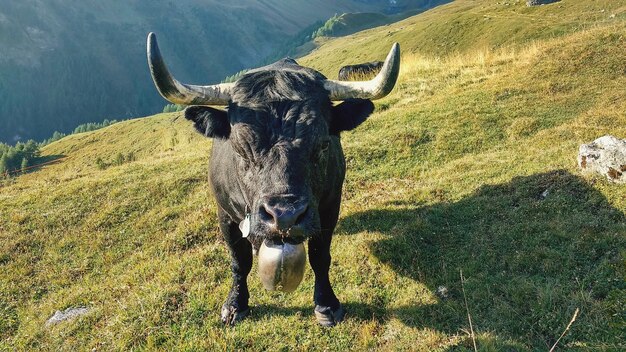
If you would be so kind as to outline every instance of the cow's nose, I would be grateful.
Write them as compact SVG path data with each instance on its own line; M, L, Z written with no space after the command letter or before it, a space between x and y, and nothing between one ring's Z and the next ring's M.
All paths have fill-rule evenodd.
M275 205L264 203L262 208L265 213L267 218L274 229L278 231L287 231L300 223L303 219L308 207L308 203L300 203L284 205L281 204Z

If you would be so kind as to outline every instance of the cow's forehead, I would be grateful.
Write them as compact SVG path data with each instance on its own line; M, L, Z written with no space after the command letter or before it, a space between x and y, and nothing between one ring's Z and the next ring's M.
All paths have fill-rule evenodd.
M255 140L271 144L283 141L289 141L302 140L306 144L328 134L328 120L330 116L331 103L323 84L325 78L316 71L288 62L278 68L271 66L267 69L253 71L245 75L237 81L233 90L232 102L229 108L230 119L235 131L242 129L240 133L234 135L255 136Z
M251 107L262 107L273 102L294 101L292 102L305 101L331 104L329 98L329 92L325 90L324 85L325 77L317 71L287 62L283 65L275 66L269 66L265 69L254 70L246 74L236 82L231 95L232 102L240 106Z
M320 138L329 134L325 114L318 104L314 104L308 101L282 101L269 103L263 107L252 108L235 106L229 111L234 138L245 138L256 143L272 145L282 142L296 142L302 146L313 144Z

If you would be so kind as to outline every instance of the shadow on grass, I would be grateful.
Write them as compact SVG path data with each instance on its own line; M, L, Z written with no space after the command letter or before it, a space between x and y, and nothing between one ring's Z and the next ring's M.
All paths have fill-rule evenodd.
M626 288L622 278L620 252L625 248L626 223L624 213L610 205L602 194L594 189L584 180L565 171L560 170L526 177L519 177L506 184L484 186L471 195L457 202L417 208L391 206L387 209L376 209L352 215L342 220L338 232L352 234L367 231L381 232L385 238L370 245L373 254L400 274L424 284L434 293L440 285L447 288L449 296L432 305L419 305L388 309L362 303L347 303L349 314L359 319L388 319L394 316L410 326L431 328L451 333L469 330L460 279L459 271L463 269L465 290L472 319L478 332L489 332L508 340L516 341L531 349L549 349L569 321L576 307L581 308L581 315L560 345L577 342L592 346L617 346L625 344L620 330L621 302L619 298ZM501 343L498 348L516 348Z
M10 170L10 171L4 173L0 173L0 187L12 184L15 180L15 178L25 174L30 173L36 172L42 169L43 167L61 162L67 157L64 155L46 155L48 156L39 157L31 161L31 165L23 169Z
M33 167L37 170L43 165L48 165L57 163L66 158L66 155L59 154L56 154L52 155L48 155L37 158L33 163Z
M30 173L38 171L42 169L43 167L61 162L61 161L67 157L64 155L48 155L39 157L31 161L31 165L26 168L25 171L17 171L13 173L16 175L23 173Z
M397 317L409 325L425 326L425 324L416 324L415 317L431 316L433 311L425 306L409 306L396 309L386 309L382 307L361 302L345 302L343 305L346 311L346 321L368 322L374 320L383 325L390 317ZM290 317L299 316L314 321L313 306L309 305L298 307L287 307L276 305L258 305L251 308L251 315L247 318L253 321L257 321L271 317L279 316L284 317ZM480 350L516 351L525 349L522 343L511 341L507 341L492 335L481 335L476 337L477 344L481 347ZM455 346L452 350L472 350L472 344L471 339L466 338L460 341L459 345ZM442 329L441 324L438 328L445 331L449 334L459 333L458 328L454 329ZM461 332L461 334L466 334L466 332ZM427 321L430 319L422 319Z
M39 157L35 160L35 164L39 165L40 164L44 164L56 162L66 157L66 155L58 154L55 154L51 155L47 155Z

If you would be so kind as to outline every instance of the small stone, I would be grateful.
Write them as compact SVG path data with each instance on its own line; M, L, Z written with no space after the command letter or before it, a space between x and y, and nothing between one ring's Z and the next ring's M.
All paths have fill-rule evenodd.
M442 299L444 299L448 298L449 294L447 293L449 292L447 287L443 286L438 286L437 290L436 291L436 295Z
M579 147L578 160L578 165L583 172L591 172L600 174L606 177L609 181L617 183L626 183L626 139L619 139L610 135L606 135L595 140L588 144L584 144Z
M541 199L543 200L547 198L550 192L549 193L549 189L547 189L541 193L540 198Z
M71 320L80 316L86 315L90 310L89 308L85 307L76 307L72 308L68 308L63 311L56 311L53 316L49 318L46 322L46 326L54 325L64 321Z

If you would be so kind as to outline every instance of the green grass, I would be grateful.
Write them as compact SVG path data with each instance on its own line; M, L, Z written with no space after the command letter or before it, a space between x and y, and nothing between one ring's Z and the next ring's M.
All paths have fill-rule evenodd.
M579 307L580 315L560 344L562 350L617 350L625 348L624 322L626 223L626 188L594 176L580 174L575 165L578 145L609 133L626 138L626 70L626 25L621 11L609 21L603 19L624 2L594 1L583 6L573 0L529 10L522 3L500 8L490 2L460 1L407 20L421 25L436 18L485 11L523 22L530 12L557 13L552 19L568 30L555 37L538 34L509 39L493 48L470 42L449 53L410 53L410 43L404 43L403 68L398 86L390 96L376 103L378 110L364 125L342 137L349 166L341 217L332 249L331 281L348 312L345 322L333 329L319 328L312 313L313 273L308 268L302 285L291 294L265 292L254 271L250 277L252 313L249 319L232 329L221 326L218 312L230 286L229 255L217 229L215 207L206 182L209 141L198 136L178 112L118 123L97 131L69 136L43 148L44 155L67 155L62 162L4 183L0 189L0 350L130 350L242 350L473 350L459 272L464 271L464 287L479 350L549 350ZM44 322L57 310L81 305L93 308L87 316L46 329ZM389 46L379 40L387 28L355 35L364 43L368 35L379 48L370 55L383 58ZM340 50L322 60L313 54L307 63L327 70L346 57ZM96 158L113 165L117 154L133 153L137 160L99 170ZM346 38L322 45L320 52L339 46L358 51ZM414 39L432 36L448 37L437 25ZM607 8L601 20L590 15L598 6ZM434 293L440 285L449 289L447 299ZM499 41L484 33L484 40Z

